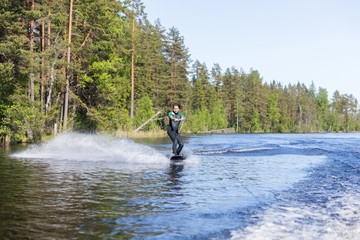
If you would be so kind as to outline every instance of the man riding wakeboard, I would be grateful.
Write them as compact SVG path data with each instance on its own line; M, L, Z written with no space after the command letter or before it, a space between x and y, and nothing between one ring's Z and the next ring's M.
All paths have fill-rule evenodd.
M179 113L179 109L181 108L181 105L177 103L173 105L173 112L169 112L169 126L168 124L167 132L169 136L173 142L172 148L173 156L177 156L181 154L180 153L184 145L182 140L178 131L178 129L180 122L184 120L184 115L183 115ZM176 146L179 145L178 147Z

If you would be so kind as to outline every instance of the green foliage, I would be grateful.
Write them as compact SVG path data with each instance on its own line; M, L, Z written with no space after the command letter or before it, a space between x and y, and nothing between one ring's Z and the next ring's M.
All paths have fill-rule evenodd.
M211 118L210 112L208 110L204 110L198 109L194 114L189 116L188 119L188 124L190 128L193 132L200 132L209 130L212 123Z
M193 109L196 110L201 109L199 110L206 109L206 105L205 90L203 85L201 81L195 81L193 89L192 97Z
M330 113L328 95L327 90L323 88L319 88L319 91L317 95L316 94L317 112L317 116L319 127L322 131L323 130L329 129L330 125L329 118Z
M134 120L134 124L138 127L140 126L146 121L152 117L155 113L153 109L153 103L151 99L147 96L145 96L140 99L137 107L136 108L136 112ZM144 127L145 130L149 130L154 128L155 126L155 122L151 122Z
M261 130L260 127L260 123L259 116L258 112L254 109L252 114L251 123L251 132L254 133L255 133Z
M184 38L176 28L164 29L159 20L152 24L147 18L141 0L130 1L94 0L81 1L74 0L71 44L67 42L69 34L69 1L62 0L36 1L32 9L32 1L0 1L0 141L9 136L14 143L25 139L38 140L45 134L53 134L55 125L61 132L64 121L64 115L66 78L70 81L69 92L68 125L72 130L113 132L119 130L129 130L140 125L154 114L154 109L167 110L176 102L182 104L187 113L187 123L194 132L220 129L229 126L235 126L238 132L275 132L360 131L360 120L358 100L353 96L336 91L330 100L326 89L320 87L317 92L314 83L308 87L301 83L285 86L276 82L264 83L259 72L255 70L246 73L233 67L223 70L218 63L209 71L205 63L195 60L190 69L189 65L191 61L188 49L185 45ZM134 53L134 79L136 111L134 119L130 119L132 53ZM166 126L160 122L152 122L145 130ZM66 61L68 48L70 48L70 65Z
M272 129L277 130L277 125L279 122L280 115L279 110L278 106L277 108L278 94L274 93L275 94L271 94L269 99L268 102L268 112L269 124L269 128Z
M227 127L228 125L226 117L225 112L223 101L220 99L216 101L215 106L211 112L207 109L200 109L196 110L194 114L190 114L187 120L189 127L195 132L200 132L212 130L222 129Z
M166 87L168 94L168 107L172 106L173 103L177 103L188 104L190 96L188 94L190 90L190 85L187 78L188 72L188 65L190 60L188 50L184 43L184 40L177 28L171 27L167 35L167 41L168 43L165 48L165 58L169 68L167 79L168 81Z
M215 106L214 110L211 115L211 128L214 129L221 129L226 128L228 124L227 121L224 106L223 102L220 98L215 104Z
M34 136L34 140L40 140L41 118L40 114L36 111L33 111L34 106L32 106L28 99L23 97L18 99L12 99L14 104L8 106L5 110L5 116L3 119L1 127L1 131L0 135L6 135L10 136L12 142L14 143L19 142L31 136L28 135L30 128Z

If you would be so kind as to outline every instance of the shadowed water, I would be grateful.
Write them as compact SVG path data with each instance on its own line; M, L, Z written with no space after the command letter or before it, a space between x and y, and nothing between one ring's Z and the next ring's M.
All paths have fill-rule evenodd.
M0 150L0 237L6 239L193 239L354 239L359 235L359 204L360 134L236 135L214 135L185 137L186 148L184 152L187 158L184 162L169 162L170 144L169 139L146 139L135 142L125 139L114 139L110 137L69 133L58 136L45 144L16 147Z

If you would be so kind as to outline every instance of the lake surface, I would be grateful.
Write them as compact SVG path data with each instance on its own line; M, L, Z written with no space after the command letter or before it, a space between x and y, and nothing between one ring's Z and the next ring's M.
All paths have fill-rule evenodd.
M360 233L360 134L266 134L244 135L209 135L184 137L186 161L180 162L170 162L170 139L145 139L134 142L127 139L114 139L110 137L67 133L58 136L47 143L28 146L17 146L0 150L0 239L7 239L359 239Z

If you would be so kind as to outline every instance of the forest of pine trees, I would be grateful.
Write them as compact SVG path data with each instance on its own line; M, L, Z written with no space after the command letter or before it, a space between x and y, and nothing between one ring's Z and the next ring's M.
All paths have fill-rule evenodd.
M186 117L188 126L195 132L234 127L235 131L245 133L268 132L315 132L360 131L360 123L357 99L352 95L342 94L337 91L330 97L324 88L316 88L314 84L306 87L303 83L284 85L275 81L268 83L263 81L259 72L252 69L249 73L233 67L222 69L217 63L210 69L198 60L191 60L189 51L184 43L184 38L175 27L166 30L158 20L153 24L148 21L141 0L127 0L121 1L105 0L0 0L0 144L12 142L29 141L37 141L45 136L68 130L101 132L132 131L159 110L164 111L164 115L170 110L173 103L180 103L183 107L181 111ZM155 129L162 129L167 123L163 120L156 120L144 130Z

